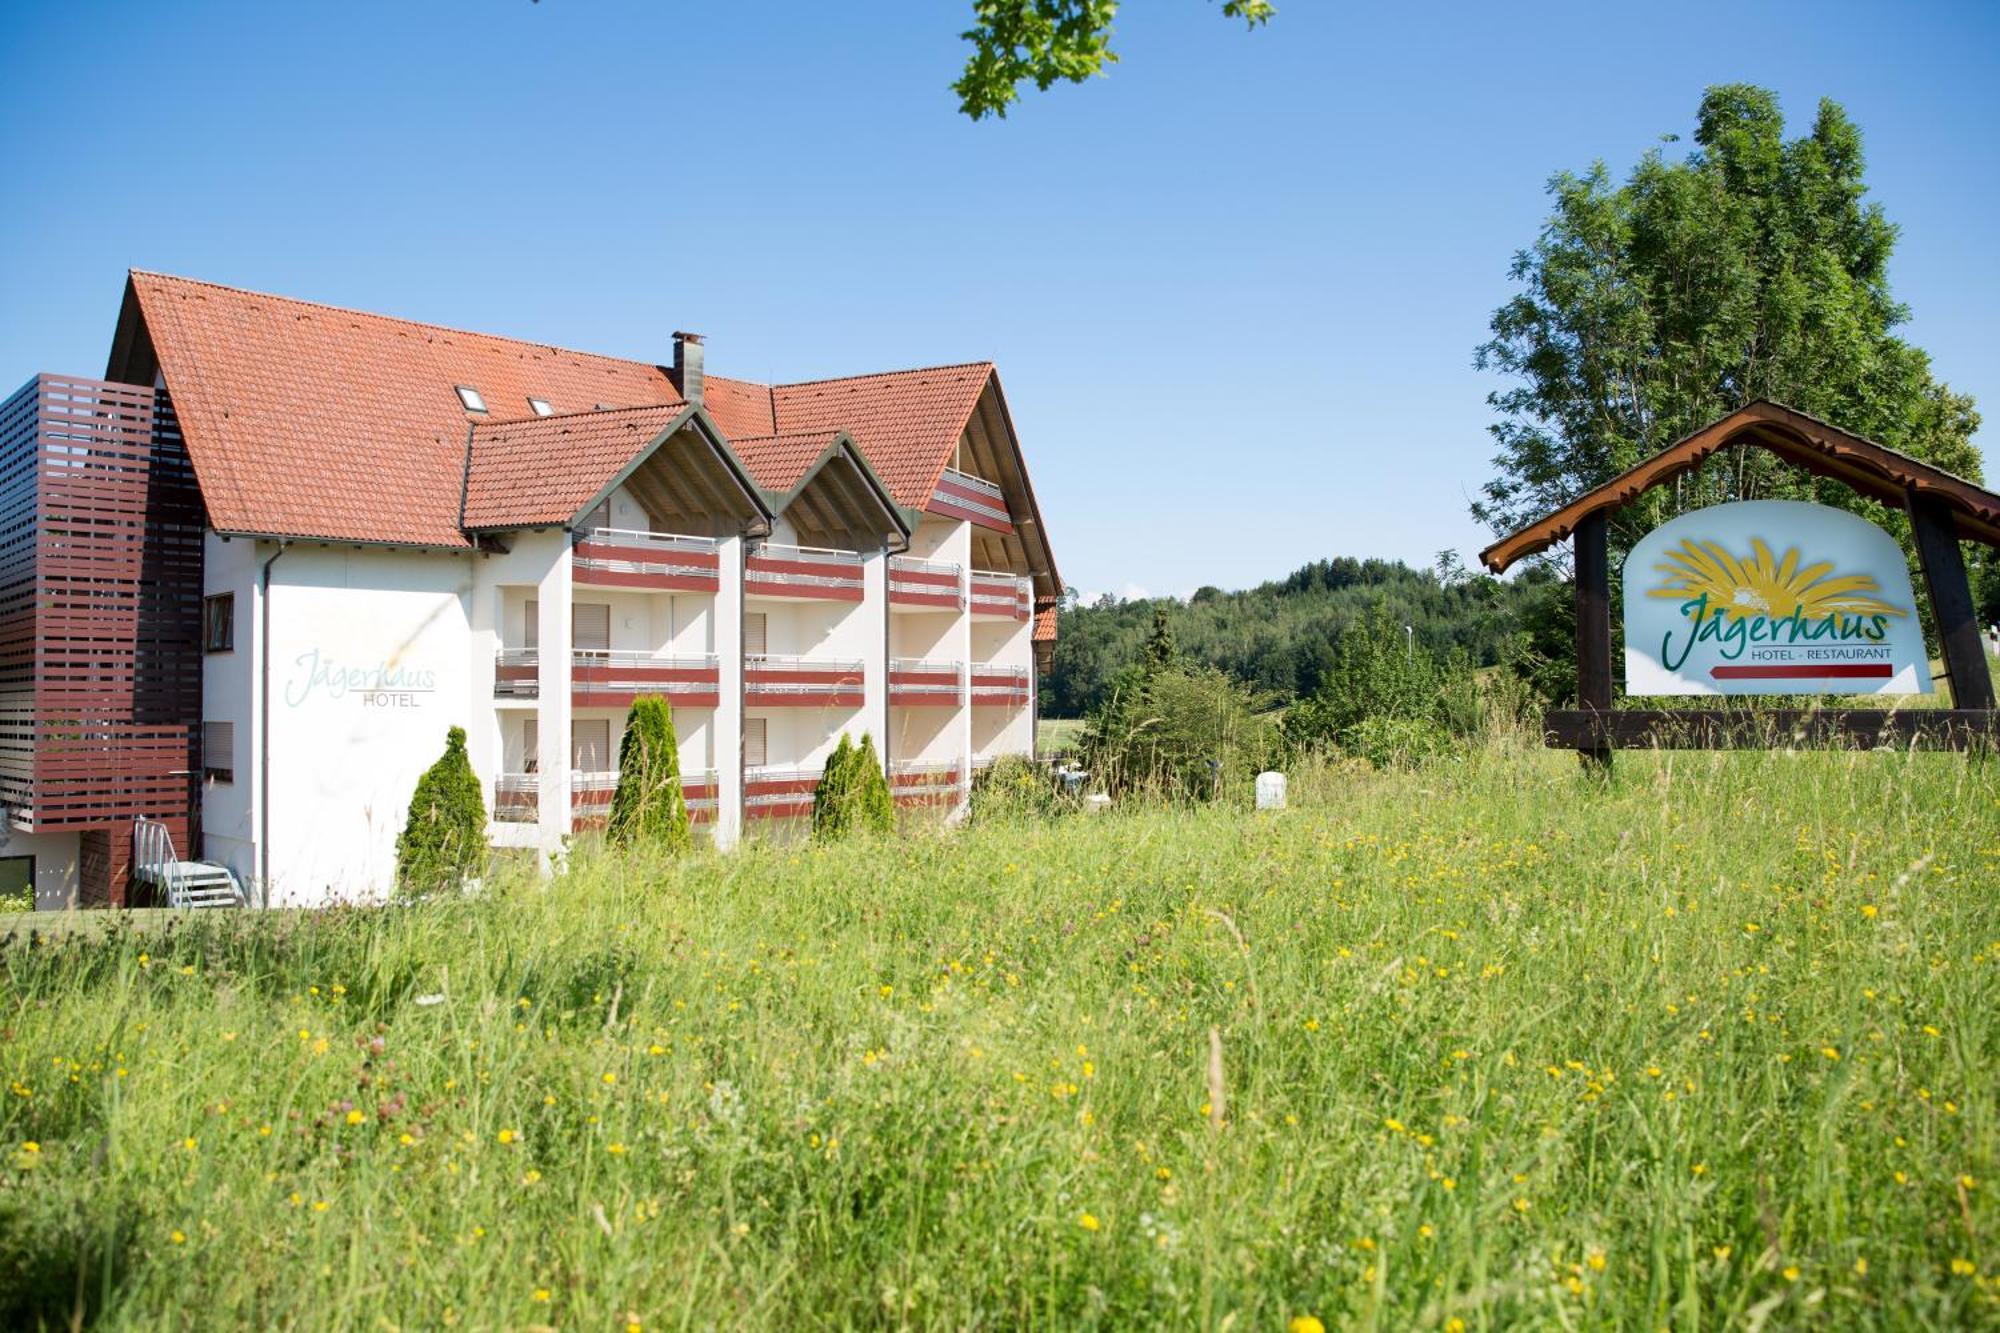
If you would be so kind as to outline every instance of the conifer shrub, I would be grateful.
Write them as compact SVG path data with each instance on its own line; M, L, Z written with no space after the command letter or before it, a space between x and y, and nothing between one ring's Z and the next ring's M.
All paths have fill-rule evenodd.
M814 840L824 842L838 841L856 830L883 833L894 831L895 822L894 804L883 767L869 734L865 734L857 747L843 734L826 764L815 792L811 826Z
M616 846L645 848L670 853L683 853L693 848L693 832L685 801L678 758L678 743L669 705L664 698L649 695L636 698L628 714L619 756L619 775L608 820L607 835Z
M421 776L411 800L406 825L396 844L398 890L417 897L454 889L483 870L488 853L486 836L487 818L480 783L472 770L466 750L466 731L455 725L448 730L446 753Z

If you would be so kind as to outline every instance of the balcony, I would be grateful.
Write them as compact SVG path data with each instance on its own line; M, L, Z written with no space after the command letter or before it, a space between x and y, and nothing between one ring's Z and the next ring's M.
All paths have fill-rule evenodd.
M676 708L714 708L720 700L719 669L715 656L669 657L629 651L575 650L571 660L571 708L628 708L639 695L662 695ZM512 699L534 699L539 697L539 651L535 649L501 650L496 659L495 697Z
M744 703L746 707L824 707L859 708L864 702L864 664L860 661L836 661L813 658L765 656L746 658L744 670Z
M900 806L929 806L955 804L959 794L960 771L954 762L895 761L890 764L889 780L894 802Z
M960 685L960 664L955 662L934 662L911 659L892 659L889 665L889 691L891 705L906 707L936 707L957 708L965 701Z
M574 585L654 591L687 591L715 594L719 587L719 543L709 539L635 530L600 528L586 531L574 549L571 578Z
M749 596L787 599L826 600L857 603L863 601L863 565L860 555L850 551L766 544L747 557L743 591Z
M982 664L973 666L971 674L972 704L979 706L1025 707L1032 699L1032 680L1030 670L1025 667L1005 667Z
M573 832L602 826L607 817L618 780L617 771L572 770L569 774ZM531 824L538 821L541 777L534 773L502 773L495 783L494 822L506 824ZM682 789L692 823L700 824L714 820L717 801L716 774L711 770L693 770L682 773Z
M823 770L817 769L758 767L746 771L744 804L746 819L769 819L805 817L811 814L814 794Z
M926 509L941 516L966 521L991 530L1006 533L1014 531L1003 490L995 484L948 467L941 475Z
M903 556L890 557L888 571L888 595L892 608L923 611L927 610L962 611L964 607L961 585L961 568L957 563L929 561Z
M591 771L573 770L570 776L573 830L578 831L602 827L607 819L618 779L617 771ZM683 771L681 783L691 823L702 824L713 821L717 804L717 779L713 770Z
M1010 574L975 571L971 577L971 611L975 619L1003 619L1026 622L1032 617L1033 587L1031 579Z
M503 773L496 779L493 818L498 823L535 823L539 817L539 776L532 773Z

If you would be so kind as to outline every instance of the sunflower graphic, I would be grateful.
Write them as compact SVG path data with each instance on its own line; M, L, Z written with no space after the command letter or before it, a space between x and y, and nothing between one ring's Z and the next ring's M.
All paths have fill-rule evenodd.
M1688 601L1706 594L1709 606L1718 609L1732 623L1759 615L1781 620L1796 612L1802 620L1814 620L1835 614L1907 616L1907 610L1870 595L1882 591L1874 576L1866 574L1835 575L1833 563L1824 561L1801 567L1798 547L1789 548L1780 562L1762 539L1752 538L1752 555L1740 559L1716 543L1685 538L1653 568L1669 577L1663 584L1647 591L1650 597Z

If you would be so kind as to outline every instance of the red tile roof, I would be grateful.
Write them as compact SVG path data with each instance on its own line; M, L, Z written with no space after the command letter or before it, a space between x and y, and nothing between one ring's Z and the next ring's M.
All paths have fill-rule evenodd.
M1033 642L1054 642L1057 638L1057 608L1052 604L1036 611L1032 638Z
M134 270L129 291L170 390L212 525L222 532L444 547L468 545L460 520L478 527L569 521L562 509L598 475L617 448L643 446L644 426L684 403L664 367L360 312ZM848 432L898 506L917 510L928 502L986 387L997 383L991 363L981 362L779 385L707 376L703 404L726 437L755 445L744 460L760 487L783 492L785 471L810 467L836 431ZM523 420L531 397L594 421L550 426L551 418ZM461 384L479 391L489 413L467 412L454 391ZM474 459L479 485L467 473L469 428L477 426ZM655 408L626 416L596 409Z
M569 524L639 453L688 412L684 404L586 412L474 425L465 479L463 527L476 531Z
M832 446L841 433L837 429L789 434L738 437L730 436L730 445L759 488L783 496L797 486L806 473Z
M213 526L220 531L440 546L467 545L458 523L468 424L486 418L465 411L453 388L462 383L479 390L494 417L522 416L532 395L562 411L681 402L662 367L236 290L198 281L134 271L130 282L168 386Z
M789 432L842 429L851 434L899 505L918 509L928 502L993 372L993 365L984 362L773 386L778 431Z

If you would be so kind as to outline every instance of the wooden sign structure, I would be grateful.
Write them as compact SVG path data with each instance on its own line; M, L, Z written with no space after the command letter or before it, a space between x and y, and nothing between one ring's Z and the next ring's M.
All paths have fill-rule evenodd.
M1574 538L1578 679L1577 707L1544 713L1545 740L1551 747L1575 749L1589 761L1606 765L1614 748L1754 748L1790 742L1961 749L2000 741L2000 720L1959 542L1965 539L2000 548L2000 496L1961 478L1769 400L1758 399L1482 551L1480 560L1495 574L1565 538ZM1611 514L1728 446L1758 446L1807 471L1841 481L1859 493L1907 510L1952 697L1951 708L1699 709L1646 710L1614 708L1608 529Z

